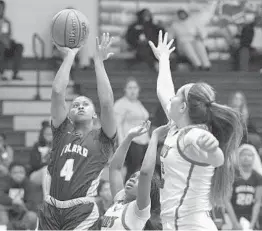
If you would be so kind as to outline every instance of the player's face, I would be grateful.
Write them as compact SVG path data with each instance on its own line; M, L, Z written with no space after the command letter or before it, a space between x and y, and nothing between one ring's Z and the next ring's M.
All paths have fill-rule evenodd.
M243 150L239 155L239 160L240 166L248 168L246 167L248 167L252 169L254 160L254 154L249 150Z
M106 200L109 201L112 199L111 191L110 190L110 186L109 182L106 182L102 187L102 188L100 192L100 196Z
M132 100L136 100L139 96L139 87L136 81L131 81L127 83L125 90L125 94L128 99Z
M137 172L132 175L131 176L127 182L126 181L125 187L125 191L127 195L127 196L136 198L137 194L138 184L138 180L140 172L139 171Z
M182 87L177 91L177 92L175 96L171 99L167 109L169 117L170 118L175 122L179 121L183 115L187 110L185 109L187 109L185 101L185 93L186 88L191 87L190 85L186 85Z
M73 102L71 106L70 113L70 118L71 118L73 122L82 122L86 121L91 120L93 119L95 115L94 106L92 102L86 97L82 96L78 97L73 101Z
M26 172L24 167L22 166L14 166L11 170L10 174L12 179L17 183L22 183L24 180L26 176Z
M52 142L53 137L51 127L47 127L47 129L46 127L43 133L44 139L48 142Z

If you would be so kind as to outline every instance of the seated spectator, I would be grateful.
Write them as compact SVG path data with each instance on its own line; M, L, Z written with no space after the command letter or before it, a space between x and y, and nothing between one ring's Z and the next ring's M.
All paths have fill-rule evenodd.
M17 75L20 68L22 57L23 50L23 46L22 45L17 43L11 38L12 34L12 31L11 22L5 18L4 14L6 5L4 1L0 1L0 79L5 80L7 80L7 78L3 76L5 68L6 68L6 59L11 58L13 59L13 68L12 66L13 74L12 79L15 80L21 80L23 79L17 76Z
M197 69L209 70L211 67L211 65L204 42L204 36L202 32L197 24L190 16L184 9L180 9L177 13L177 19L172 25L169 30L170 37L176 39L177 49L178 55L186 57L191 62L193 66Z
M0 177L8 174L8 169L10 164L13 160L13 150L6 142L6 137L4 133L0 134Z
M99 209L100 215L101 216L103 216L108 209L112 204L113 201L110 189L110 185L108 181L102 180L100 180L97 190L97 196L96 201Z
M129 130L132 128L142 124L145 121L149 119L149 113L143 105L138 98L140 89L137 80L133 78L129 78L126 83L125 88L125 94L122 98L118 99L115 103L114 109L116 114L117 125L118 137L118 142L121 143L126 136ZM140 169L145 153L149 140L149 132L142 135L133 139L126 157L126 161L125 166L126 164L127 172L126 179L129 179L132 174Z
M53 139L51 127L48 121L44 121L43 123L42 121L42 127L39 134L38 142L35 143L31 151L30 156L30 173L40 170L40 169L48 164L48 162L50 155L52 139Z
M156 44L158 40L158 34L159 30L163 30L163 28L162 28L156 24L154 24L152 14L148 9L144 9L138 12L137 13L137 21L130 25L128 28L126 35L126 40L132 49L136 51L136 56L137 60L143 61L147 63L151 69L157 70L155 69L159 68L157 67L157 63L155 57L152 52L151 48L149 46L147 42L151 40L154 44Z
M226 204L226 208L234 229L237 230L242 230L241 219L245 218L250 224L248 228L252 230L255 229L259 229L258 225L258 221L261 204L262 194L262 176L253 170L254 158L254 153L249 150L244 148L240 148L238 152L239 168L236 169L235 179L233 184L233 188L231 197Z
M247 129L247 132L243 138L242 144L243 143L249 143L255 146L258 151L260 149L262 144L260 135L258 131L257 130L256 126L252 120L252 118L249 113L248 108L248 107L245 95L241 92L237 91L239 92L234 92L230 98L229 99L229 106L235 109L241 113L243 120L243 121L246 125Z
M37 217L35 213L37 210L37 206L34 200L35 196L35 186L27 179L26 174L26 169L24 165L17 162L13 162L9 168L10 172L10 176L0 178L0 202L1 208L0 213L0 217L2 224L6 225L10 222L19 222L23 223L25 219L29 220L34 223L36 228L36 223ZM32 221L32 217L36 218ZM31 223L26 225L32 225Z
M251 46L254 36L255 27L259 19L258 17L254 17L256 18L250 23L244 25L241 32L240 37L240 45L238 53L238 66L240 71L249 71L249 65L251 53Z

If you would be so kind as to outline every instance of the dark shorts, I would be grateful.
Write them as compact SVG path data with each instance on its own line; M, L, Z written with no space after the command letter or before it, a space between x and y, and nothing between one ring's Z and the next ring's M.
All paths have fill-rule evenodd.
M78 205L68 208L58 208L53 205L51 205L46 202L44 202L39 211L39 219L38 230L75 230L73 229L81 230L99 230L99 214L97 206L95 203L82 204Z

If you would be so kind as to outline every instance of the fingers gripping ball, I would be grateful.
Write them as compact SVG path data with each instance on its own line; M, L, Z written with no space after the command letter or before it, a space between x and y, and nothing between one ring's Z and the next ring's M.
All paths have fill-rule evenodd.
M89 32L89 24L88 20L84 14L83 14L79 11L72 9L66 9L61 11L55 15L52 21L51 28L51 34L53 42L57 45L62 47L75 48L81 47L85 42L88 36Z

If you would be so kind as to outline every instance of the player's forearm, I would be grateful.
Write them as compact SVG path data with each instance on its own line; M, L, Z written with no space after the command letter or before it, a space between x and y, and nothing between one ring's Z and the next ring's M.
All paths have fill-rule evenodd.
M109 167L109 170L121 170L124 164L124 163L127 153L128 150L132 141L132 137L128 136L127 136L119 146L116 151L114 155L113 156L112 160Z
M167 56L162 56L159 61L159 72L157 82L157 94L160 101L165 111L166 109L166 107L170 100L175 94L175 90L171 74L169 57Z
M107 74L105 69L103 61L96 57L95 59L94 57L95 70L96 74L97 86L98 95L101 107L102 106L109 106L113 107L114 103L114 98L112 88Z
M256 202L253 207L252 214L251 222L250 222L251 224L251 226L253 229L258 219L260 211L261 204L260 202Z
M65 57L57 73L53 82L52 88L53 92L59 94L64 94L65 96L67 85L68 87L70 76L70 71L74 61L75 55L72 53L68 52L68 53Z
M141 167L140 174L149 177L147 178L151 178L153 175L155 167L156 161L157 148L158 140L157 136L153 133L151 138L146 152L145 155L143 162Z
M234 210L232 205L230 201L226 202L226 209L230 219L233 224L237 224L239 223Z

